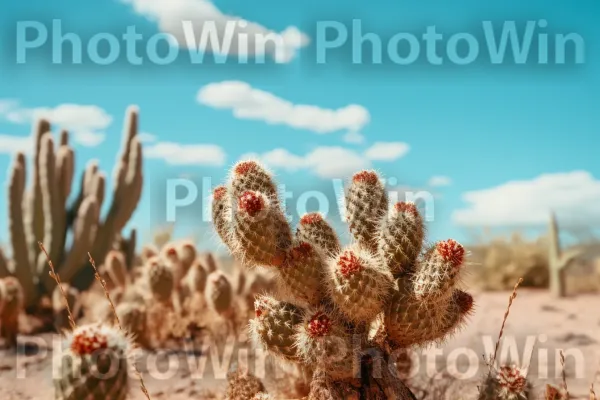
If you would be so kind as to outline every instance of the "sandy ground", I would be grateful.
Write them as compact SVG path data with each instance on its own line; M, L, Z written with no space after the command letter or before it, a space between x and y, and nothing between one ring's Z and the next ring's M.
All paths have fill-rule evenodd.
M564 350L568 388L573 396L585 396L588 392L590 383L596 378L596 387L600 387L600 381L595 377L600 367L600 296L585 295L559 300L552 300L545 291L520 290L511 310L505 329L505 340L499 348L499 358L504 353L509 354L513 351L518 358L517 363L523 366L523 359L529 360L529 376L537 389L542 389L546 383L558 383L562 372L559 351ZM468 327L439 350L415 351L415 370L418 377L431 376L444 369L452 376L459 378L460 398L469 399L478 379L485 371L482 355L491 353L507 306L509 293L475 293L477 308ZM195 367L202 358L189 352L176 354L144 354L139 363L147 388L152 399L186 400L207 398L201 393L207 389L222 391L226 383L224 376L228 366L224 364L219 375L219 364L222 359L208 359L203 373ZM48 348L40 350L34 345L22 346L19 352L4 349L0 354L0 400L27 399L34 400L53 399L52 378L52 334L35 338L21 337L21 345L34 341ZM131 399L140 400L145 398L134 380L131 390ZM248 350L236 351L232 355L232 359L243 359ZM266 376L273 378L273 372L269 371Z

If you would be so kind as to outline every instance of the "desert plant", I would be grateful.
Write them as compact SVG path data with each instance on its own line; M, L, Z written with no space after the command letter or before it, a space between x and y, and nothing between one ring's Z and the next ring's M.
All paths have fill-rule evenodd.
M549 227L549 264L550 290L552 295L558 297L565 297L567 293L566 282L566 277L567 269L573 260L581 254L581 250L575 249L565 252L562 251L560 243L559 230L555 214L551 212L550 216Z
M134 106L128 110L123 136L124 142L115 169L113 198L107 215L102 220L100 213L105 197L105 174L99 171L97 161L89 162L83 175L79 194L71 206L67 208L67 199L71 193L75 159L75 152L69 144L69 134L63 130L57 146L52 135L50 123L43 119L39 120L34 132L35 147L32 155L30 188L26 190L26 157L24 153L17 153L10 174L8 189L8 207L10 238L13 262L12 273L22 285L26 307L33 305L41 294L51 294L55 284L50 275L46 256L40 252L39 241L43 242L64 281L69 282L80 289L88 287L95 279L89 268L85 268L88 250L96 259L103 259L113 246L123 246L126 241L119 235L134 211L141 196L142 182L142 148L137 138L138 124L138 111ZM66 240L68 231L72 231L72 244L67 249Z
M19 332L19 317L23 310L23 289L20 283L16 278L9 276L0 281L0 292L2 295L2 307L0 311L0 335L10 347L17 344L17 336Z
M253 399L255 395L264 394L266 391L264 385L259 379L246 370L242 370L234 365L227 375L228 383L225 396L227 400L242 400Z
M284 215L271 174L256 161L243 161L234 166L228 186L219 186L214 190L212 207L214 228L232 253L243 265L268 267L276 273L279 293L275 296L260 296L255 303L256 316L251 322L251 334L257 342L279 359L304 365L312 365L316 370L311 386L311 399L341 399L359 395L366 399L415 399L414 395L391 371L394 350L440 341L457 331L473 308L473 297L455 287L460 275L465 249L455 240L441 241L422 252L424 237L424 222L414 204L399 202L388 210L388 197L377 174L372 171L362 171L354 175L346 199L346 218L356 243L342 249L336 233L319 214L313 213L303 217L294 235ZM379 327L373 336L369 335L369 326L378 319Z
M493 373L488 374L486 379L480 389L478 400L533 400L532 389L531 383L527 379L525 372L516 366L504 365Z
M129 388L129 359L133 348L129 337L123 334L119 329L106 325L92 324L75 328L66 338L63 343L64 347L57 375L54 379L55 395L55 400L77 400L90 398L99 399L111 399L122 400L126 399Z
M233 290L228 278L220 271L216 271L208 275L205 293L207 305L214 311L219 314L223 314L230 310L232 304L233 294Z
M149 260L146 271L147 283L153 297L160 303L168 303L171 301L175 283L174 282L174 275L172 269L166 264L162 258L156 257Z

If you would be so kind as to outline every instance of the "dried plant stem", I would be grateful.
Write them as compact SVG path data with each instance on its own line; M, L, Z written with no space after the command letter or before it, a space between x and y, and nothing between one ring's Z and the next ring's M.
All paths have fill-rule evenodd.
M517 290L519 286L523 281L523 278L519 278L518 282L515 285L511 294L509 298L509 302L505 313L503 319L500 331L496 342L493 356L490 360L489 367L489 374L491 375L494 363L495 364L500 343L503 335L506 322L509 315L512 304L514 300L517 296Z
M562 348L560 351L560 359L562 371L562 383L564 391L568 394L568 389L566 379L565 363L565 359L564 354Z
M42 242L37 241L40 248L44 253L48 264L50 269L49 273L50 277L55 280L63 298L66 308L70 325L72 330L76 329L77 325L76 324L69 305L68 298L62 286L62 283L59 276L56 272L52 262Z
M590 400L597 400L596 394L594 390L594 387L593 382L590 386Z
M105 280L101 278L100 274L99 274L94 260L89 252L88 253L89 261L92 266L94 270L95 278L101 285L112 310L118 326L121 331L124 331L121 325L113 302L107 289ZM145 386L143 378L140 372L135 363L133 363L134 369L139 380L141 389L145 396L147 400L151 400L148 390Z

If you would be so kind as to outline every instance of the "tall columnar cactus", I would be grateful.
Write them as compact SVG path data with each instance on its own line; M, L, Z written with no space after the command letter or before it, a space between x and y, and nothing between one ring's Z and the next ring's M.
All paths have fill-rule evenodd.
M142 147L137 137L138 125L138 109L132 106L128 111L123 135L124 139L120 155L115 166L112 203L106 216L102 219L100 213L105 197L105 175L99 171L97 161L89 162L81 180L80 191L72 205L66 205L71 193L75 161L75 153L69 143L69 134L63 130L57 144L52 135L49 122L43 119L38 122L34 131L34 150L32 155L30 187L26 190L26 158L24 153L17 153L10 174L8 186L8 207L10 238L13 262L12 274L17 277L23 288L26 307L32 305L40 295L52 293L55 283L50 276L46 256L40 250L38 242L42 242L63 281L70 282L79 288L84 288L92 283L94 279L92 268L86 268L88 251L97 260L103 260L106 254L111 250L134 211L141 196L142 182ZM70 247L65 246L68 231L72 232L72 243Z
M243 161L234 166L228 184L215 188L213 196L213 221L217 232L234 256L246 266L261 266L272 270L276 276L277 294L260 296L255 301L255 316L250 325L255 341L279 359L315 368L310 398L315 400L351 398L380 399L415 399L407 388L393 373L393 355L395 351L442 341L461 327L473 308L473 297L457 288L466 250L452 238L423 249L424 222L414 204L401 202L388 207L388 196L377 174L372 171L362 171L354 175L346 197L346 217L355 242L343 248L333 229L320 214L313 213L303 216L294 233L286 221L271 174L255 161Z
M560 242L559 234L559 230L555 214L551 213L550 215L548 239L549 239L549 255L548 259L549 267L549 278L551 294L556 297L564 297L567 295L566 278L567 269L573 260L581 254L581 252L578 248L563 252Z
M124 335L119 329L106 325L95 324L78 327L68 335L64 342L64 352L61 356L57 375L54 379L55 395L55 400L105 399L126 400L129 387L129 360L133 346L129 337Z

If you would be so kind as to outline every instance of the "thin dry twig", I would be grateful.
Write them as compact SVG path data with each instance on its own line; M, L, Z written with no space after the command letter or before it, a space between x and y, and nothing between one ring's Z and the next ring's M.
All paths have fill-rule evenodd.
M95 278L101 285L112 310L118 326L121 331L124 331L121 325L113 302L111 298L104 279L99 274L94 260L89 252L88 253L89 261L92 266L94 270ZM149 393L146 387L142 376L140 372L135 363L133 363L133 367L139 380L141 389L145 396L147 400L151 400Z
M568 394L568 389L566 379L565 363L565 359L564 354L562 348L560 351L560 359L562 371L562 385L565 392L566 393Z
M76 324L69 305L68 298L65 292L61 281L59 276L56 272L52 262L42 242L38 241L39 248L44 252L48 264L50 268L49 274L51 278L53 278L56 282L63 298L66 308L70 325L72 330L76 329L77 325Z
M593 382L590 386L590 400L597 400L596 394L594 390L594 387Z
M517 290L519 286L523 281L523 278L519 278L518 282L516 283L510 296L508 306L504 315L500 331L495 346L494 354L490 360L489 369L489 374L491 375L494 364L496 360L499 347L504 331L505 325L510 312L511 307L514 300L517 296Z

